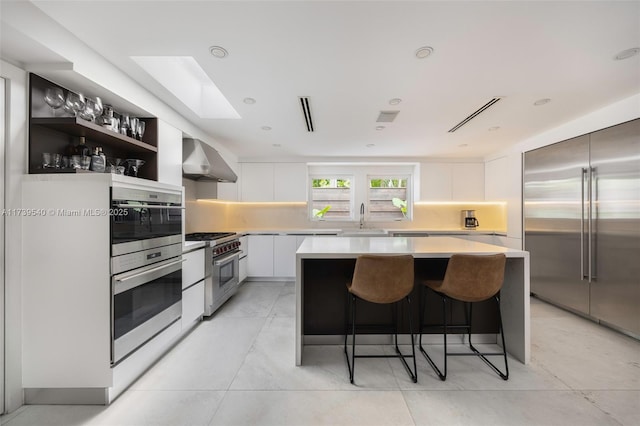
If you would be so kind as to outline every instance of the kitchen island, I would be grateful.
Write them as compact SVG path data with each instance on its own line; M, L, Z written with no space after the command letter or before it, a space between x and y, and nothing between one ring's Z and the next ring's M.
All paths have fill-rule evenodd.
M529 292L529 254L523 251L450 237L328 237L307 237L296 252L296 365L302 365L303 345L315 337L335 337L344 333L346 291L345 284L351 280L356 258L360 255L369 254L391 255L396 254L412 254L415 260L416 284L422 280L443 277L449 257L454 254L487 254L504 253L507 258L504 283L500 299L507 350L513 357L526 364L530 357ZM488 318L480 327L480 333L496 334L497 330L495 322ZM413 314L417 319L417 309L419 298L419 285L415 287L413 297ZM364 312L362 316L377 319L382 314L370 307L370 312ZM490 311L479 309L481 317ZM407 324L400 324L401 333Z

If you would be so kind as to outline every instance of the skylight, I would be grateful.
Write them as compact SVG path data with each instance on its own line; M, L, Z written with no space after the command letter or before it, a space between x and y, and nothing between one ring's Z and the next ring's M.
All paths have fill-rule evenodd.
M241 119L237 112L214 83L196 61L193 57L185 56L135 56L130 57L157 81L168 90L201 118L220 119Z

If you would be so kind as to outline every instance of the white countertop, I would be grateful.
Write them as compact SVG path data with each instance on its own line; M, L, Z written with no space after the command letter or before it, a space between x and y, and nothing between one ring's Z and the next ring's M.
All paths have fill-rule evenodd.
M205 247L208 243L209 242L201 241L185 241L183 244L183 253L185 253Z
M427 238L415 237L307 237L297 251L297 257L302 258L350 258L365 254L411 254L418 258L423 257L433 258L438 257L449 257L453 254L459 253L468 254L487 254L504 253L508 257L528 257L528 252L451 237L431 237Z
M356 228L292 228L288 229L232 229L227 232L234 232L245 235L328 235L339 234L343 232L361 232L382 230L390 234L395 233L412 233L421 234L440 235L444 234L449 235L506 235L506 231L455 228L457 229L436 229L414 228L403 229L401 228L367 228L363 230Z

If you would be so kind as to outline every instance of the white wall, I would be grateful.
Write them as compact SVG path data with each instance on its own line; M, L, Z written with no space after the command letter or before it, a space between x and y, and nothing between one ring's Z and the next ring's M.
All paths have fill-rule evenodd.
M22 226L20 217L7 216L5 232L5 334L5 411L13 411L23 404L22 381L22 321L21 300ZM3 61L0 61L0 75L7 80L8 118L6 125L6 156L5 209L21 208L21 177L27 170L27 95L28 85L26 72Z
M635 119L640 117L640 93L610 105L522 141L505 151L494 154L485 158L485 173L486 199L490 201L501 200L508 201L508 246L516 248L520 248L522 244L523 233L522 224L522 154L528 151Z

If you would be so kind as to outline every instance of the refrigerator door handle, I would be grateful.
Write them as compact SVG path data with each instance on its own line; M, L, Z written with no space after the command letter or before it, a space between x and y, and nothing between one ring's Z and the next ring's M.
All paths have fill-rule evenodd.
M585 273L585 250L584 252L585 244L584 238L585 228L585 180L587 177L587 169L582 167L581 172L581 211L580 224L581 222L580 231L580 277L581 281L582 281L588 278L588 274Z
M594 263L594 256L595 254L593 244L593 234L594 230L593 221L594 220L593 216L594 200L596 197L596 188L594 188L596 184L596 169L592 167L589 167L589 173L588 180L589 184L588 193L589 200L588 209L588 282L591 283L596 279L593 269Z

